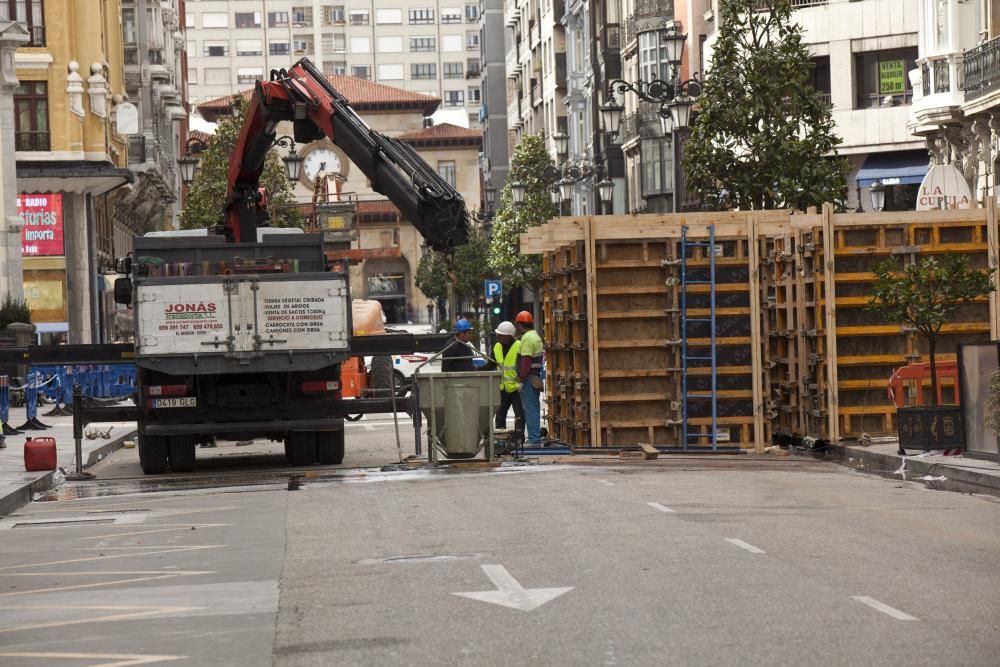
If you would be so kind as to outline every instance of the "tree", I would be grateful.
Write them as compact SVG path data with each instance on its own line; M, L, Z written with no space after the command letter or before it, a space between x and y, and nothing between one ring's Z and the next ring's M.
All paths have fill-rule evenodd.
M931 373L932 405L937 405L937 390L936 349L938 337L944 324L948 322L961 306L972 303L994 289L991 277L992 272L969 268L967 255L948 253L940 261L934 257L928 257L902 268L894 257L876 264L873 270L875 277L868 309L878 313L888 320L912 327L927 340Z
M684 148L684 168L688 184L708 208L752 210L792 207L802 210L829 201L842 206L846 195L846 162L837 156L836 148L842 141L836 135L829 105L821 99L811 83L812 60L802 40L802 28L792 22L790 0L770 0L770 9L760 10L760 0L721 0L721 26L702 94L697 100L700 108L691 135Z
M233 98L233 114L222 119L218 124L215 133L200 156L200 168L189 190L187 202L180 216L181 227L185 229L205 228L221 224L223 220L223 205L226 199L228 170L248 105L247 101L239 94ZM268 208L271 213L271 224L278 227L301 226L301 216L296 206L292 186L288 180L283 162L276 152L272 151L267 156L260 183L265 186L268 197Z
M483 233L476 230L470 237L467 243L456 248L451 258L444 253L434 251L422 257L416 271L415 284L429 299L446 298L449 273L455 277L454 297L457 303L468 300L478 303L479 297L483 296L484 281L492 277L488 262L490 243Z
M543 135L525 135L514 151L497 212L494 218L493 236L489 251L489 263L500 279L511 288L526 286L537 287L540 281L541 259L536 256L525 256L520 253L519 235L531 227L539 226L553 217L556 211L549 193L550 176L546 170L553 170L554 166L545 148ZM515 207L510 186L515 182L525 185L527 189L522 205Z

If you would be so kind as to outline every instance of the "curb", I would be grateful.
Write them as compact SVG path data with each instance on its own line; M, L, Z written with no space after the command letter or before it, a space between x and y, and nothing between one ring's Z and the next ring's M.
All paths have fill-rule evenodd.
M0 516L7 516L31 501L36 493L43 493L50 490L54 487L55 471L49 471L40 477L25 483L18 489L0 498ZM134 438L138 430L132 430L90 452L84 465L84 469L92 467L112 453L122 447L125 440Z
M928 488L963 493L984 494L1000 497L1000 476L993 475L947 463L929 461L925 459L880 453L861 448L841 445L830 445L829 460L857 471L903 481L903 478L895 473L905 460L906 465L907 481L914 481L925 484ZM936 477L945 476L946 480L925 481L913 478L925 475Z

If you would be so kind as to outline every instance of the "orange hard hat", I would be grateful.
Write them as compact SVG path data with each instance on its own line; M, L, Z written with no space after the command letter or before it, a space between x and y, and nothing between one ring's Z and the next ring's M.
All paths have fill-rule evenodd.
M517 322L522 323L533 324L533 318L532 314L528 311L521 311L516 315L515 320Z

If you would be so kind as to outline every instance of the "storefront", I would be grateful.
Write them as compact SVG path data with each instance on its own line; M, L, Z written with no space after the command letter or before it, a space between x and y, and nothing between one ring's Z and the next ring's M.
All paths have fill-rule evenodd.
M25 298L32 312L32 319L37 328L38 342L42 344L65 341L69 328L67 307L66 270L63 197L60 193L20 194L17 199L18 214L22 224L21 239L21 249L23 261L23 283Z

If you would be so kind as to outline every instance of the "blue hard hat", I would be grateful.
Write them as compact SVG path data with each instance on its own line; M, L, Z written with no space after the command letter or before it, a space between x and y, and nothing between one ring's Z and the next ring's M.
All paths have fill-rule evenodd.
M454 331L457 333L467 332L471 330L472 326L468 320L464 318L460 318L462 319L457 320L454 326Z

